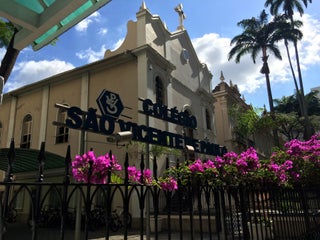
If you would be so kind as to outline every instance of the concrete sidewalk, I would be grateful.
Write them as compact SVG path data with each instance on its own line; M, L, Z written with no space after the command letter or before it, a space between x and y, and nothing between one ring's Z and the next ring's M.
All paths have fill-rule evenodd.
M8 224L7 231L4 237L5 240L21 240L19 239L27 240L32 238L32 232L27 224ZM36 239L43 240L57 240L61 239L60 237L60 233L58 229L50 228L40 228L38 232L38 238ZM105 232L101 230L97 231L90 231L88 235L89 235L88 240L105 240ZM69 229L65 229L64 240L75 240L74 230ZM124 237L120 230L116 233L110 233L109 240L123 240ZM139 233L136 231L134 232L129 232L128 240L140 240L141 238ZM158 238L160 240L168 240L168 232L163 231L159 233ZM171 234L171 239L176 240L181 239L179 233L176 232ZM185 232L182 239L187 240L192 239L189 233ZM147 239L154 240L155 238L154 233L151 233L149 239L144 235L143 239ZM82 231L80 240L85 240L85 233ZM193 239L200 239L200 236L196 235ZM203 236L204 240L211 238L208 236ZM215 236L210 239L219 239Z

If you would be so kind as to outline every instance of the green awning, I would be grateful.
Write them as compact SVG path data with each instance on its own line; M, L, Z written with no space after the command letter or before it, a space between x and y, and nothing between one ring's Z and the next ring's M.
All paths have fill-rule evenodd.
M17 27L18 31L15 38L14 48L21 50L31 44L34 50L38 50L55 39L60 35L103 6L112 0L0 0L0 17L4 17L13 23Z
M39 167L39 163L38 158L40 150L31 149L17 148L15 150L16 155L16 159L13 164L13 173L29 172L38 171ZM56 154L48 152L45 152L45 157L44 170L60 168L65 168L65 158ZM9 148L0 149L0 169L7 172L8 166L8 156Z

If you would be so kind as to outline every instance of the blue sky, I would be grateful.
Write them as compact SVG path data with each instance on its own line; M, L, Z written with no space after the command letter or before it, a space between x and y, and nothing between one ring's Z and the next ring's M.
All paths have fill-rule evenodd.
M268 101L266 92L265 77L258 72L262 66L258 58L255 65L249 57L244 57L238 65L232 60L228 62L227 55L230 50L230 39L243 31L236 25L240 20L258 16L264 6L264 1L250 0L226 0L222 1L204 0L198 1L186 0L175 1L145 0L146 5L152 14L159 15L170 31L174 32L179 24L178 16L173 8L182 2L186 18L184 25L192 41L201 61L206 64L213 75L213 89L219 82L220 72L223 71L226 81L237 85L246 102L256 107L261 107L265 104L268 109ZM118 47L125 37L127 30L126 25L129 20L136 20L136 14L143 0L114 0L59 37L57 44L47 46L35 52L29 47L24 49L19 56L12 74L5 87L6 92L53 75L103 58L104 52L108 49L112 50ZM320 1L313 1L305 11L303 18L304 25L302 29L304 36L303 41L299 43L305 91L307 93L314 87L320 86ZM283 60L279 61L270 56L269 61L272 92L275 99L294 94L294 86L288 66L288 61L283 51ZM5 50L0 48L1 60ZM296 18L300 16L295 13Z

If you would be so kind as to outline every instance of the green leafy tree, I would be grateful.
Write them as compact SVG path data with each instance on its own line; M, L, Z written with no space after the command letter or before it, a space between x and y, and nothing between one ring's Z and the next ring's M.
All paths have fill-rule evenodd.
M239 35L235 36L231 41L231 45L234 45L230 51L228 56L228 60L230 60L235 56L236 63L239 63L241 58L245 55L250 53L252 59L254 63L256 63L256 59L260 52L262 54L263 66L261 72L265 75L267 87L267 91L269 100L270 111L273 112L273 107L272 94L270 84L267 50L274 54L277 59L282 59L279 49L275 44L275 42L273 39L273 34L276 29L270 24L268 24L268 15L263 10L258 18L253 17L249 19L245 19L237 23L237 25L242 27L244 31Z
M298 114L294 112L290 112L288 113L276 113L276 121L278 132L284 136L285 136L286 140L299 139L303 136L304 127L302 118L298 116Z
M261 110L263 109L254 109L251 107L247 109L244 109L239 106L235 105L236 106L232 106L229 110L229 114L232 118L235 123L235 125L233 131L237 133L246 138L255 133L256 129L257 123L259 120L259 112L263 111Z
M288 140L299 138L303 135L303 122L301 117L299 117L297 113L292 112L286 113L282 113L276 112L273 117L265 112L261 115L261 109L255 110L249 109L242 112L237 112L236 117L236 126L234 127L234 131L244 137L247 138L252 135L258 134L262 132L268 132L274 129Z
M285 96L280 99L275 99L274 102L275 102L276 120L278 127L279 132L283 134L289 140L303 137L304 131L304 119L302 115L301 111L299 111L299 101L298 96L299 95L295 94L290 96ZM310 123L313 130L319 130L320 122L320 100L316 96L316 92L311 92L306 95L306 99L308 108Z
M230 60L235 56L236 63L240 62L240 60L245 54L250 54L253 61L255 63L257 58L260 53L262 56L263 65L260 72L265 75L269 104L271 115L275 114L274 113L274 109L273 100L270 82L270 78L269 74L270 72L268 64L268 52L272 53L275 57L281 60L282 59L280 51L276 43L283 39L282 32L278 31L279 25L283 26L284 22L280 22L274 21L268 22L268 14L263 10L260 14L258 18L253 17L249 19L245 19L237 23L239 27L240 25L243 29L242 33L234 37L231 41L231 45L234 45L230 51L228 56L228 60ZM273 133L274 137L274 144L279 147L279 141L277 135L277 133L274 129Z
M275 107L276 112L282 113L286 113L297 112L297 114L299 114L298 109L298 104L297 100L296 95L292 95L290 96L284 96L280 99L274 99Z
M312 0L266 0L265 7L269 7L270 5L270 10L271 14L275 16L279 15L279 11L283 10L285 16L290 20L292 30L295 26L295 21L293 16L296 9L302 17L304 11L304 7L308 7L308 3L312 3ZM298 48L297 44L300 39L296 39L292 41L294 45L296 61L298 74L299 79L300 91L298 91L301 110L303 114L305 123L304 138L309 139L313 134L308 114L308 109L305 97L303 82L300 64L300 60L299 55Z
M255 141L257 140L257 136L262 134L265 136L271 136L272 129L276 129L276 122L270 114L268 114L264 108L243 108L239 106L235 105L229 109L229 115L232 120L234 124L233 128L233 132L235 135L237 140L240 141L240 148L244 147L245 149L249 147L253 144L255 145Z
M10 75L15 64L17 58L20 52L20 51L16 49L13 47L14 43L15 36L17 32L17 30L11 22L6 21L2 19L0 19L0 48L6 47L6 52L1 62L0 71L0 76L4 77L4 82L5 84Z
M289 96L284 96L280 99L274 99L275 107L275 111L281 113L285 113L296 112L300 118L304 115L298 107L298 94L294 94ZM310 115L316 115L320 116L320 102L319 98L316 97L317 92L312 91L305 95L307 101L308 111Z
M320 116L320 100L317 96L318 91L312 91L306 95L306 99L308 108L308 112L310 116L315 115Z
M14 47L14 43L16 34L18 31L12 23L2 18L0 18L0 48L6 48L6 51L4 56L1 62L0 70L0 74L4 79L4 84L6 83L12 71L17 59L19 54L20 54L20 50L15 49ZM57 39L53 39L50 44L53 45L56 43Z
M274 117L267 113L265 109L261 108L252 108L244 109L238 106L232 106L229 111L229 114L235 123L234 132L245 138L263 132L268 132L275 128L286 140L301 139L304 133L304 121L301 112L299 111L297 95L291 95L289 96L285 96L280 99L274 99L275 107L274 106L275 112ZM309 108L311 126L315 131L319 131L320 127L320 101L316 96L317 92L311 92L306 95L306 97Z

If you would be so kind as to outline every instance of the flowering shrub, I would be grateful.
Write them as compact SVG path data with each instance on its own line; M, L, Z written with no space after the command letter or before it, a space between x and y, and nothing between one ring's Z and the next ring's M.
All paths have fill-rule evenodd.
M163 177L159 178L159 184L160 188L167 191L171 191L176 190L178 189L178 185L177 180L172 177L161 178Z
M183 185L191 184L195 179L202 183L205 183L213 186L230 185L247 184L259 186L263 185L273 185L289 187L300 185L305 186L320 185L320 135L315 135L308 141L304 142L297 140L293 140L284 144L284 150L279 150L273 153L270 159L264 160L260 160L255 149L251 147L240 154L229 152L222 157L218 156L212 160L201 161L199 158L193 162L188 162L176 167L172 167L165 172L165 175L175 178Z
M111 156L108 154L96 157L93 151L89 151L81 156L77 155L72 163L72 173L75 180L79 182L83 182L87 183L90 176L90 182L95 183L106 183L108 174L110 172L120 171L122 168L121 166L113 155ZM89 172L91 168L91 177Z
M254 148L250 148L244 152L239 155L233 152L227 152L223 157L217 156L214 160L209 159L205 161L198 159L193 162L189 162L182 164L177 167L173 167L169 169L165 172L165 175L172 177L178 180L182 185L185 185L199 181L195 184L208 184L212 186L230 185L230 184L234 185L245 182L255 181L259 178L257 174L260 169L261 165L256 152Z
M81 156L80 155L76 155L72 163L72 174L76 181L81 182L88 183L90 177L90 183L101 184L106 184L108 179L108 174L111 173L111 183L122 183L123 179L120 172L123 168L116 159L114 155L110 155L108 154L97 157L93 151L89 151ZM134 166L129 166L127 170L129 182L133 184L141 184L150 185L155 184L153 179L152 174L150 169L144 169L142 172ZM89 173L91 168L91 175Z
M309 186L316 185L320 186L320 135L314 135L309 140L304 142L296 139L290 141L284 144L284 150L280 150L273 153L270 160L270 168L275 172L277 179L281 182L291 185Z
M128 169L128 176L129 180L131 183L140 184L150 185L153 183L153 179L152 174L150 169L144 169L142 173L141 174L141 170L138 169L134 166L129 166Z
M271 184L281 186L301 186L320 185L320 135L315 135L308 141L304 142L296 140L285 143L283 150L279 150L273 153L269 160L259 160L256 150L252 147L239 154L232 152L228 152L223 157L218 156L214 159L187 161L183 163L165 170L164 175L157 180L153 178L150 168L142 171L134 166L129 166L127 170L129 182L133 184L139 184L159 186L162 190L171 191L178 189L178 186L183 186L195 184L206 184L213 186L247 184L254 185ZM120 183L119 179L121 179L119 172L123 169L114 156L108 154L96 157L93 151L91 151L81 156L76 156L72 164L72 172L75 179L80 182L88 182L89 178L90 167L91 165L91 172L90 183L107 183L107 177L109 173L117 177L117 183Z

